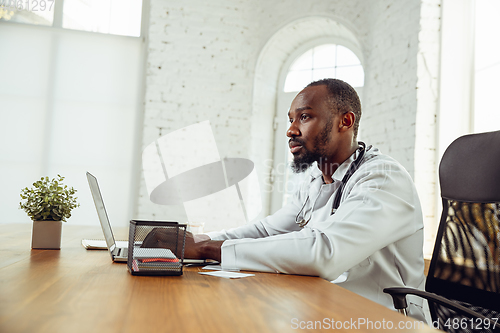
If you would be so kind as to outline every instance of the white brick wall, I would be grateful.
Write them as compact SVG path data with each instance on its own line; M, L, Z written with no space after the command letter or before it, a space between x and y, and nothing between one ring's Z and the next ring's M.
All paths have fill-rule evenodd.
M425 232L424 254L431 258L434 241L436 235L440 214L437 210L436 204L438 156L437 151L437 118L439 98L438 80L439 72L441 21L441 0L422 0L419 39L419 48L417 58L417 110L416 117L415 166L414 178L423 208Z
M410 174L414 176L414 164L415 124L416 102L417 61L419 22L419 1L376 1L372 9L371 28L366 39L367 43L366 47L367 61L365 76L366 83L364 109L360 127L360 133L366 141L380 148L382 152L392 156L405 166Z
M294 42L335 34L340 29L347 29L357 41L363 53L365 69L365 84L360 136L368 143L373 144L402 163L414 177L419 172L415 166L417 130L421 121L428 121L426 117L417 117L419 110L417 89L432 89L419 79L421 63L417 56L425 56L430 62L434 54L426 48L419 48L419 42L433 44L436 18L423 22L419 13L427 9L427 4L434 9L439 1L423 0L424 5L418 0L313 0L249 1L219 0L205 1L201 0L179 1L151 0L145 117L143 147L159 136L199 121L210 120L222 157L247 157L255 161L262 182L268 171L263 166L264 160L272 154L274 103L280 69L290 53L297 47ZM140 218L185 219L181 208L156 206L149 202L143 180L139 197L138 214ZM342 27L334 30L328 23L306 28L295 22L317 16L319 21L334 20ZM295 28L299 30L289 30L289 39L274 42L273 37L283 31ZM430 29L430 37L420 30L421 23ZM429 139L422 149L432 148L432 139L429 132Z
M210 120L214 131L221 157L245 157L249 148L249 122L252 88L252 72L258 53L258 41L254 32L258 23L253 19L254 11L252 4L246 1L160 1L152 0L150 7L150 15L145 117L143 148L159 136L200 121ZM185 221L185 215L181 207L151 205L146 192L142 176L138 205L138 214L140 218L173 219Z

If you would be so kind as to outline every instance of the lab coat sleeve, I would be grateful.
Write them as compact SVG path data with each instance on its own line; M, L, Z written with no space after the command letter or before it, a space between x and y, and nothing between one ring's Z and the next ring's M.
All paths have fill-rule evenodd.
M366 162L348 181L340 206L336 213L323 221L316 222L313 227L306 227L301 230L286 233L274 234L264 238L227 240L222 245L221 254L223 268L233 268L250 270L319 276L329 280L334 280L344 272L357 265L374 253L395 242L411 235L421 228L421 213L415 210L419 209L418 198L412 180L405 170L397 164L381 167L375 163Z

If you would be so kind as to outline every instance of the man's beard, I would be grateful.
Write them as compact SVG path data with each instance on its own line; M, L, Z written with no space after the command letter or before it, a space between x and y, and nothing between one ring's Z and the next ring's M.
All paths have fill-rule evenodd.
M333 118L332 116L325 126L320 134L315 138L314 143L314 150L310 151L305 148L304 143L301 139L295 138L289 140L301 145L304 152L300 155L294 155L294 158L290 166L294 173L300 173L306 171L314 162L318 162L322 158L326 158L326 145L330 140L329 135L332 129L333 125Z
M307 150L303 145L301 150L305 151L300 155L294 156L294 158L290 166L293 172L296 173L300 173L305 171L315 162L323 155L317 152L317 150L313 151L311 151ZM302 142L294 140L295 142L302 143Z

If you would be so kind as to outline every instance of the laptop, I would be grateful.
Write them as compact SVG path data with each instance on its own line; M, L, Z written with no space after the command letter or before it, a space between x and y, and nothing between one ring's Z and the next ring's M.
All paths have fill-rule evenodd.
M116 262L127 262L128 251L128 247L117 247L117 246L107 214L97 180L97 178L88 172L86 173L90 188L97 212L106 242L107 247L113 261Z
M118 247L114 237L104 204L100 190L98 185L97 178L88 172L86 172L87 177L92 195L100 222L104 235L106 244L111 257L114 262L127 262L128 252L128 247ZM186 264L198 265L209 264L216 264L219 262L209 259L185 259L182 261Z

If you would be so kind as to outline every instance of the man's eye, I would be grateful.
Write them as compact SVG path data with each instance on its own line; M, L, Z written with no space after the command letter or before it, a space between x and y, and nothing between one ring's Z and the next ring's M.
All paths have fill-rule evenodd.
M309 116L305 114L304 114L302 115L301 115L300 119L303 120L307 119Z

